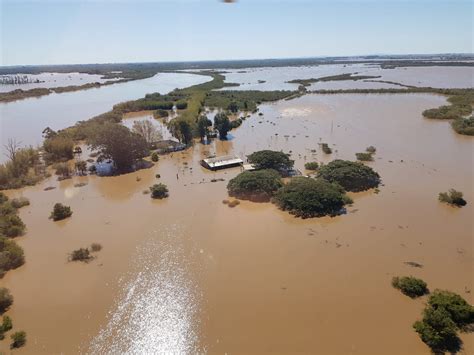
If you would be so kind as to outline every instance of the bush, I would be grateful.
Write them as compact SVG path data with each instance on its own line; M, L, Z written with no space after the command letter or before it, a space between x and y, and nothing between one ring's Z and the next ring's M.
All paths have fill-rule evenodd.
M98 243L92 243L90 248L91 250L91 252L97 252L101 250L102 250L102 245Z
M157 152L153 152L151 155L151 160L154 162L158 162L159 160L159 156Z
M64 162L65 163L58 163L53 166L53 167L55 170L55 174L59 176L65 177L69 177L71 174L71 170L68 163Z
M17 237L23 235L26 228L25 224L22 221L19 216L15 215L13 211L11 214L4 214L0 215L0 233L7 237L12 238ZM2 211L6 210L8 205L6 204L2 206ZM12 206L7 208L13 208Z
M49 162L62 161L69 160L73 158L73 152L74 144L73 139L59 135L56 135L44 141L43 146L45 153L45 160Z
M295 177L290 180L290 182L277 191L273 199L274 203L283 210L289 211L290 213L302 218L313 217L318 217L328 215L334 216L340 214L344 205L352 202L344 193L341 187L322 179L316 179L304 177Z
M160 184L156 184L150 187L151 195L152 198L155 199L162 199L168 197L169 194L167 193L169 192L167 186L161 183Z
M371 153L363 152L359 153L355 153L357 160L362 161L373 161L373 158Z
M24 264L24 253L22 248L14 241L4 237L0 237L0 275L3 275L7 271L18 267Z
M366 152L373 154L376 152L376 148L374 146L370 146L366 148Z
M30 205L30 201L25 197L18 197L20 198L15 198L10 201L11 205L16 209L22 208L22 207Z
M269 201L270 199L277 190L283 186L280 175L276 170L266 169L265 170L247 171L241 173L229 181L227 188L230 196L255 201Z
M313 171L318 169L319 165L317 162L309 162L304 164L305 168L305 169L310 170L312 170Z
M10 293L9 290L3 287L0 287L0 314L4 314L13 303L13 297Z
M25 345L26 343L26 332L24 331L18 331L11 335L12 342L10 346L12 349L21 347Z
M80 248L78 249L73 251L70 256L70 260L73 261L81 261L85 262L89 261L92 257L91 258L90 251L86 248Z
M54 220L52 221L57 221L65 219L71 216L72 214L71 208L60 203L56 203L50 216L50 218Z
M3 316L1 327L0 326L2 332L6 332L12 329L13 326L11 318L9 316L5 315L6 316Z
M273 169L279 171L289 170L293 167L294 161L290 160L289 156L283 152L268 150L263 150L252 153L248 157L248 162L254 165L256 169Z
M380 182L380 178L379 174L369 167L361 163L341 160L335 160L319 168L318 176L330 182L335 182L342 186L347 191L354 191L354 192L367 190L378 186Z
M451 124L453 129L459 134L474 136L474 116L472 116L468 118L460 117L454 120Z
M169 116L169 115L168 111L161 109L157 110L156 110L154 114L155 116L156 117L161 118L165 118Z
M176 108L180 110L186 109L188 105L186 101L178 101L176 104Z
M466 326L474 323L474 307L468 303L459 295L455 293L449 291L441 290L435 290L428 300L428 306L434 309L443 309L447 311L450 317L459 328L462 329Z
M429 292L427 286L426 282L420 279L413 277L408 277L393 277L392 282L392 286L397 289L398 289L404 294L412 298L423 296Z
M463 198L463 193L455 190L456 189L450 189L449 192L440 193L439 196L439 201L460 207L464 206L468 203Z
M2 204L8 201L8 197L2 192L0 192L0 204Z
M322 149L325 154L331 154L332 152L332 150L327 143L322 143L321 145Z

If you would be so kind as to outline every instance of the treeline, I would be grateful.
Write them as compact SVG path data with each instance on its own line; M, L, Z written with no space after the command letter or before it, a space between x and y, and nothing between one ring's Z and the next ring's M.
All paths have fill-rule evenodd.
M302 79L296 79L288 81L288 83L291 83L303 85L305 87L309 86L313 83L319 82L336 81L345 81L350 80L354 81L368 79L374 79L379 78L382 76L360 75L355 75L358 73L345 73L343 74L335 75L322 77L318 78Z
M294 91L234 91L224 90L226 91L211 91L207 93L204 103L206 107L228 110L234 113L241 111L255 111L258 105L264 102L276 101L287 98L295 93Z

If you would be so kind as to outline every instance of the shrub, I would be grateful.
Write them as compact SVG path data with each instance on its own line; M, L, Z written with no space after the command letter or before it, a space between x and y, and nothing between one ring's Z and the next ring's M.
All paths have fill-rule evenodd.
M73 153L74 143L72 139L64 136L56 135L50 138L49 138L44 141L43 146L45 153L45 159L50 162L61 161L69 160L73 158Z
M8 201L8 197L2 192L0 192L0 204L2 204Z
M8 309L13 303L13 297L10 293L9 290L3 287L0 287L0 314L6 313L4 312L8 310Z
M158 162L159 160L159 156L157 152L153 152L151 155L151 160L154 162Z
M26 228L25 224L22 221L18 215L14 214L2 214L0 217L0 233L8 237L12 238L17 237L23 235ZM7 206L3 205L4 209Z
M6 332L12 329L12 327L13 327L11 318L9 316L5 315L2 320L1 329L2 332Z
M22 207L30 205L30 201L25 197L18 197L20 198L15 198L10 201L11 205L16 209L22 208Z
M474 136L474 116L472 116L468 118L460 117L455 119L451 124L453 129L459 134Z
M376 148L374 146L370 146L366 148L366 152L373 154L376 152Z
M64 162L65 163L58 163L53 166L53 167L55 170L55 174L59 176L65 177L69 177L71 174L71 170L68 163Z
M85 262L89 261L92 257L91 258L90 251L86 248L80 248L78 249L73 251L70 256L70 260L73 261L81 261Z
M247 171L241 173L229 181L227 188L230 196L234 196L238 198L251 200L254 201L269 201L270 199L277 190L283 186L280 175L276 170L266 169L265 170Z
M26 343L26 332L24 331L18 331L11 335L12 342L10 346L12 349L21 347L25 345Z
M335 160L319 168L318 176L330 182L335 182L342 186L347 191L362 191L379 186L380 178L379 174L369 167L359 162L355 162L340 160Z
M420 279L413 277L408 277L393 277L392 282L392 286L397 289L398 289L404 294L412 298L423 296L429 292L427 286L426 282Z
M152 198L155 199L162 199L168 197L169 194L167 193L169 192L167 186L161 183L159 184L154 184L154 185L150 187L151 195Z
M75 166L76 172L80 175L85 175L87 171L87 162L82 160L80 160L75 162Z
M16 242L7 238L0 236L0 275L4 274L8 270L14 269L24 264L24 253L22 247L18 246Z
M161 109L157 110L156 109L155 114L154 112L155 117L162 118L168 117L169 115L168 111Z
M332 150L327 143L322 143L321 145L322 149L325 154L331 154L332 152Z
M291 169L293 167L294 161L290 160L289 156L283 152L268 150L263 150L252 153L248 157L248 161L255 166L256 169L273 169L278 171Z
M357 160L362 161L373 161L372 153L363 152L359 153L355 153Z
M91 250L91 252L97 252L101 250L102 249L102 245L98 243L92 243L90 248Z
M71 208L60 203L56 203L50 216L50 218L56 221L62 220L67 218L71 216L72 214Z
M456 189L451 189L447 192L444 192L439 194L439 201L447 203L456 206L461 207L466 205L467 203L463 198L463 193L455 190Z
M349 198L344 193L341 187L322 179L316 179L304 177L295 177L290 180L290 182L277 191L273 199L274 203L283 210L289 211L290 213L302 218L313 217L318 217L328 215L334 216L340 213L344 205L351 202Z
M304 164L305 168L305 169L309 170L313 170L313 171L318 169L319 165L317 162L309 162Z

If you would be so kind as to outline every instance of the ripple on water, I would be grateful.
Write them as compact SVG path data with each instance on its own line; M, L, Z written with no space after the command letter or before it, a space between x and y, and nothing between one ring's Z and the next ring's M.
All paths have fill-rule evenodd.
M197 315L199 299L196 285L188 273L189 267L185 260L183 246L183 233L177 225L164 230L154 231L149 239L136 248L130 274L120 282L122 291L109 314L109 318L107 324L91 342L88 353L99 354L114 354L123 353L132 354L171 353L197 353L198 331L198 322Z

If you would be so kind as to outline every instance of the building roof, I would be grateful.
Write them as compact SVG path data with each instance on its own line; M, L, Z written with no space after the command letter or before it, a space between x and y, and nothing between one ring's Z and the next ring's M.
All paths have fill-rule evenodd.
M230 165L242 164L243 160L235 156L219 156L221 157L210 158L202 160L211 168L216 168L225 166Z

